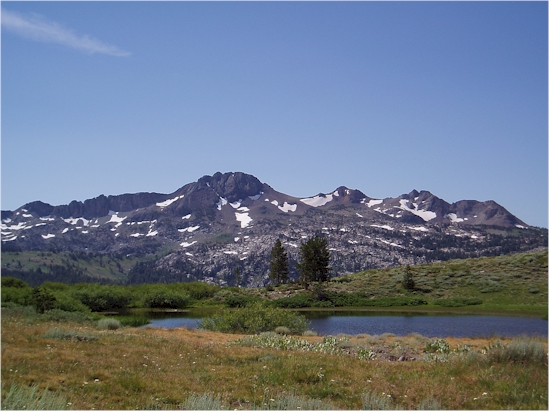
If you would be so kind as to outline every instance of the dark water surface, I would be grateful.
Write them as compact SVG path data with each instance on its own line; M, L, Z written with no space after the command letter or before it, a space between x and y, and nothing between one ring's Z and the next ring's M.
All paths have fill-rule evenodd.
M385 333L391 333L401 337L415 332L428 337L479 337L502 336L510 337L522 335L548 335L548 321L534 318L474 315L437 315L381 313L351 312L302 312L310 323L309 328L321 335L329 335L346 334L353 335L362 334L379 335ZM152 322L145 327L175 328L179 327L198 328L203 317L192 312L162 313L150 313L146 315Z

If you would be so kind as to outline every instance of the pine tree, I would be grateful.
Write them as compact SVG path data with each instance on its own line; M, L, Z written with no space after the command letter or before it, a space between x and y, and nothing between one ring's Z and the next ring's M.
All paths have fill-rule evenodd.
M317 235L308 240L307 242L301 245L300 252L301 262L297 263L297 268L301 275L301 279L305 289L308 289L310 282L325 282L330 280L330 269L329 265L330 261L330 256L328 248L328 243L326 239Z
M288 259L287 254L279 239L277 239L273 248L272 249L271 254L270 275L270 279L278 285L288 282L289 276Z
M403 278L402 283L404 288L408 290L414 290L415 288L415 284L412 273L410 265L407 265L406 268L404 275L403 273Z

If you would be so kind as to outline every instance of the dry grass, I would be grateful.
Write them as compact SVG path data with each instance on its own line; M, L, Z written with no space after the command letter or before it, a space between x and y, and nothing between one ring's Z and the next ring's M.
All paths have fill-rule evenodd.
M426 402L440 405L442 409L548 409L548 366L544 364L497 362L491 363L480 354L470 359L457 356L446 362L418 360L399 362L383 356L373 361L363 361L353 357L237 346L232 343L243 336L183 329L138 329L98 330L97 325L38 321L28 322L23 316L2 312L2 367L3 397L11 384L36 385L42 390L48 388L67 399L74 409L118 409L177 408L193 394L210 393L220 397L221 404L230 409L260 409L264 400L291 397L302 399L318 399L339 409L362 409L365 394L383 394L400 408L413 409ZM405 337L361 335L349 338L350 345L362 345L371 340L389 353L405 350L420 356L427 339L416 334ZM42 336L54 327L97 336L95 341L47 339ZM447 342L453 350L466 343L473 351L480 351L491 343L491 339L464 339L448 338ZM323 337L304 337L311 342L321 342Z

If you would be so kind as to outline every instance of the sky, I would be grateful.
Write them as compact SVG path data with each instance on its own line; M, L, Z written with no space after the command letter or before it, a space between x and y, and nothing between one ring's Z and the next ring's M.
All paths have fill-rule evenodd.
M527 224L548 228L548 2L1 2L1 209L10 211L36 199L56 206L103 195L144 192L171 193L207 174L242 171L253 175L276 190L292 196L307 197L329 192L341 186L359 190L373 198L397 197L414 189L429 191L450 203L461 200L496 201Z

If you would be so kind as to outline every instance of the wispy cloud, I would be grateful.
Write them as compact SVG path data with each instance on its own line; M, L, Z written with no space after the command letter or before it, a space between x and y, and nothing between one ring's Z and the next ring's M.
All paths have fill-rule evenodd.
M126 57L131 55L130 52L122 50L115 46L106 44L87 35L77 35L71 30L63 27L55 22L49 21L38 15L29 15L25 16L20 14L2 9L1 12L1 24L3 28L22 37L41 42L54 43L60 44L75 49L92 54L97 53L120 57Z

